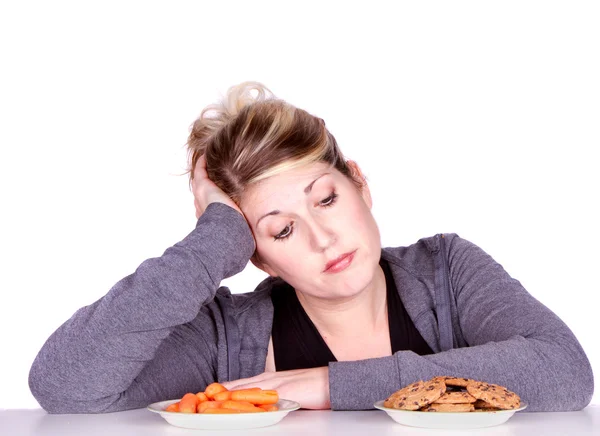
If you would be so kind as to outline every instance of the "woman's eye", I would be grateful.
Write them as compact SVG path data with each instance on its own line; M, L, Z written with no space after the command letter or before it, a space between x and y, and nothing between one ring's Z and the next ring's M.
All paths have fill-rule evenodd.
M291 235L293 231L292 229L292 225L290 224L291 225L287 225L279 234L274 237L275 240L282 240L287 238Z
M292 235L293 231L293 223L289 223L278 235L274 236L274 241L281 241L286 239ZM320 207L329 207L333 205L337 200L338 196L334 191L331 195L319 202Z
M336 201L338 196L339 195L334 192L328 197L324 199L320 202L320 205L324 207L327 207L332 206Z

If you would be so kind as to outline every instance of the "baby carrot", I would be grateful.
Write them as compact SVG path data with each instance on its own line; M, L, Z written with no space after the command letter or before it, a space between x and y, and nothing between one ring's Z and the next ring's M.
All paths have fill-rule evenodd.
M213 396L213 399L217 401L221 401L232 400L231 396L233 391L229 391L227 390L218 393ZM246 391L260 391L263 389L256 387L258 388L253 388L243 389Z
M222 403L221 401L206 401L198 404L197 408L197 412L200 413L204 413L209 409L216 408L220 408Z
M270 412L271 411L278 411L278 407L276 405L272 404L268 404L266 405L259 405L258 407L265 410L266 411Z
M230 400L222 402L221 408L226 409L231 409L240 411L245 412L264 412L264 410L248 402L244 401L234 401Z
M202 392L200 392L196 393L197 398L198 396L199 402L209 401L206 395Z
M227 391L227 390L224 386L219 383L215 382L216 383L212 383L206 387L204 393L207 397L207 398L212 400L214 397L214 395L220 392Z
M179 406L179 412L184 413L196 413L197 407L199 400L195 394L191 393L186 393L180 401Z
M232 391L232 400L239 401L246 401L256 405L275 404L279 399L277 391L273 390L263 390L259 391L253 390L239 390L237 391Z
M170 412L179 412L179 401L168 406L165 410L165 411Z
M243 411L232 409L214 408L210 408L203 412L205 414L229 414L244 413Z
M222 401L231 400L231 396L232 392L230 391L223 391L215 394L214 393L213 399L216 401Z

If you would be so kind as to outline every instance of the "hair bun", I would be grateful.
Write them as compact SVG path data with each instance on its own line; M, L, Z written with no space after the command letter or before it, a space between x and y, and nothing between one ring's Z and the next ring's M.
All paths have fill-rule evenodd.
M271 91L259 82L253 81L247 81L229 88L227 94L222 103L222 110L231 118L235 117L243 108L251 104L274 98L274 96ZM252 91L256 91L256 95L252 95Z
M192 126L188 142L190 182L193 177L196 163L201 156L206 157L206 169L209 179L239 205L244 191L247 187L265 179L300 166L321 162L333 166L344 175L354 180L351 171L338 147L334 137L327 129L323 120L274 96L271 91L259 82L251 81L241 83L228 89L227 93L217 103L207 106Z
M247 81L231 87L228 90L225 97L219 102L208 106L203 109L199 118L192 124L190 134L188 139L188 143L196 152L195 154L200 155L204 154L211 138L220 130L235 118L243 108L255 103L275 98L271 91L265 86L259 82L253 81ZM255 96L252 91L256 91Z

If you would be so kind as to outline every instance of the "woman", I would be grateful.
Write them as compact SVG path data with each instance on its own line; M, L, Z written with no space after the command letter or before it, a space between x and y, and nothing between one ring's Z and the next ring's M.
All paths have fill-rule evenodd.
M158 258L145 260L133 274L121 280L101 300L79 310L49 338L35 360L30 373L30 388L39 402L50 413L98 413L143 407L155 401L181 397L186 392L203 390L210 382L221 381L229 388L255 387L278 390L282 398L299 401L304 409L366 409L408 383L444 374L501 384L518 393L533 411L578 410L590 403L594 381L587 357L571 331L557 316L537 301L481 249L456 235L436 235L406 247L381 249L379 231L371 213L372 200L365 178L356 162L346 161L322 120L273 97L261 84L250 82L231 88L223 103L207 107L193 126L189 139L191 185L195 200L197 228ZM219 282L241 271L249 261L270 275L251 294L232 294Z

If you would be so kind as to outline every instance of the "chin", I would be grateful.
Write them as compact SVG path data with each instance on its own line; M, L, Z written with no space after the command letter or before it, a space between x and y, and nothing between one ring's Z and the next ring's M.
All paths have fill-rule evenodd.
M361 267L349 272L345 276L341 272L339 279L340 279L336 286L334 291L329 295L333 298L349 298L359 294L367 288L373 281L375 269L373 268Z

